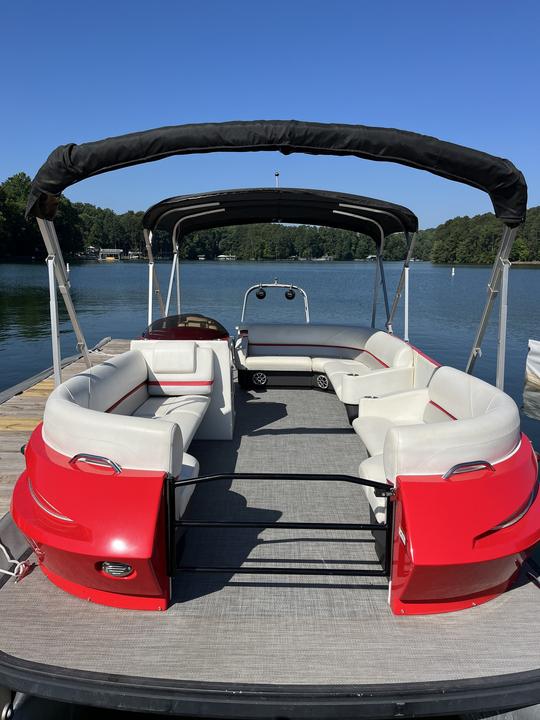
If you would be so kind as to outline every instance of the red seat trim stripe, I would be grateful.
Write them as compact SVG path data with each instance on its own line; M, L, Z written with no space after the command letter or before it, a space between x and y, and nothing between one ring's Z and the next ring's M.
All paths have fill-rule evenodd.
M136 386L123 396L116 402L107 409L106 412L110 412L120 405L120 404L138 390L146 385L146 381L143 382Z
M439 410L441 411L453 420L457 420L458 419L454 416L444 408L435 402L431 400L430 399L429 404L435 407Z
M106 410L105 412L111 412L119 406L123 402L142 387L149 385L150 386L177 387L196 386L205 386L207 387L213 385L213 380L209 381L145 381L136 386L128 392Z
M153 386L170 387L201 386L205 386L207 387L213 385L214 381L213 380L205 381L201 380L185 381L159 381L149 381L147 385Z
M418 348L410 343L408 343L410 348L420 355L420 356L429 361L429 362L437 367L441 367L441 364L426 354Z
M253 342L249 342L249 346L274 347L314 347L321 348L342 349L353 350L362 353L366 353L372 357L383 366L387 368L390 366L369 351L362 348L338 345L332 345L316 343L273 343ZM327 358L330 360L340 358Z

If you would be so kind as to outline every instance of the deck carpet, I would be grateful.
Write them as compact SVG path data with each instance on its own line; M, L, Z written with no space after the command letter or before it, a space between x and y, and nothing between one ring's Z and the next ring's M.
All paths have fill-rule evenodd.
M540 591L530 583L519 585L502 597L473 609L439 616L394 617L387 606L387 581L383 578L338 576L295 576L294 567L378 568L373 542L366 532L273 529L189 529L181 559L183 564L291 566L291 575L223 575L181 574L174 582L174 605L165 613L131 612L91 605L61 592L36 571L17 585L9 581L1 590L0 650L21 658L71 668L115 674L202 682L327 685L356 685L473 678L535 669L540 666L540 646L536 635ZM344 409L334 395L311 390L273 389L263 392L237 393L237 428L233 442L193 442L190 452L200 459L202 472L300 472L356 474L365 450L347 422ZM273 523L277 520L340 522L368 521L368 507L361 488L343 483L232 481L198 486L187 513L193 520L230 519Z

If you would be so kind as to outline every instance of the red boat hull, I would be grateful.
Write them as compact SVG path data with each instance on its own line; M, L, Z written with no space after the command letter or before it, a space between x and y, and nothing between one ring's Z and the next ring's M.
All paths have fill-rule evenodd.
M86 600L116 607L143 610L165 610L170 602L170 580L167 574L166 553L166 511L164 485L165 473L125 470L118 476L110 470L82 464L70 465L67 458L50 449L42 440L41 425L34 431L25 451L26 469L20 477L14 491L11 510L15 523L31 542L43 572L59 587ZM128 577L113 577L102 571L101 564L106 561L126 563L134 569Z
M32 544L42 570L55 585L78 597L101 604L135 610L165 610L171 601L170 578L167 573L167 512L164 473L128 470L116 475L112 470L81 464L75 465L45 445L39 425L26 448L26 469L17 482L12 501L12 514L16 523ZM538 464L529 440L524 435L519 448L511 457L495 465L495 470L480 470L444 479L440 476L398 476L395 495L391 500L394 516L393 552L389 601L392 612L398 615L441 613L472 607L492 599L510 587L530 549L540 540L540 498L538 494ZM125 563L133 569L127 578L110 577L101 569L104 561Z
M520 447L512 456L494 466L494 471L482 470L452 476L448 481L439 476L398 477L394 502L394 531L390 605L395 614L426 614L447 612L475 606L487 601L507 590L515 579L528 552L540 539L540 497L538 493L538 461L528 438L522 436Z

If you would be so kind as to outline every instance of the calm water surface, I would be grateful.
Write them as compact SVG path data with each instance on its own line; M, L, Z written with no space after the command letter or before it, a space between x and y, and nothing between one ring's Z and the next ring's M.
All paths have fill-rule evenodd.
M247 287L258 282L270 282L277 276L280 282L298 283L308 292L312 321L370 324L374 265L366 263L252 263L194 262L181 265L182 311L196 311L217 318L232 332L240 318L243 294ZM464 369L485 298L490 268L458 267L453 278L449 267L416 262L411 268L410 341L442 363ZM0 389L6 388L51 365L47 274L44 265L0 264ZM71 267L72 294L89 347L108 335L117 338L138 337L146 325L147 267L144 263L86 264ZM506 388L521 408L528 338L540 338L540 269L513 267L510 274ZM303 306L300 298L286 302L281 291L274 291L262 302L254 299L248 306L247 320L302 321ZM492 383L495 379L496 325L492 322L483 344L483 356L476 364L476 374ZM61 335L63 356L75 354L75 340L61 306ZM540 447L540 423L523 416L523 428ZM400 263L387 263L386 270L390 294L395 287L401 268ZM167 287L169 263L157 264L162 291ZM400 312L394 330L400 334L402 325ZM382 327L383 311L381 298L378 316Z

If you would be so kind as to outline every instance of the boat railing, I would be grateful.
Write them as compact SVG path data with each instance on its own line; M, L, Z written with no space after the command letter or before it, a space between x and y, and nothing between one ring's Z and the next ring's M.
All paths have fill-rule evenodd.
M278 480L307 482L344 482L373 488L375 496L389 499L395 494L395 489L389 485L375 481L344 474L263 473L226 473L220 474L206 475L187 480L178 479L169 475L167 479L168 532L168 573L171 577L182 572L222 573L229 574L243 573L252 574L305 575L374 576L390 577L391 567L393 528L393 503L387 502L386 523L342 523L283 521L268 522L176 519L176 488L200 485L227 480L256 481L274 481ZM177 565L177 539L176 532L178 528L259 529L292 529L336 531L376 531L384 534L384 566L380 569L346 569L327 567L322 568L304 567L266 567Z

